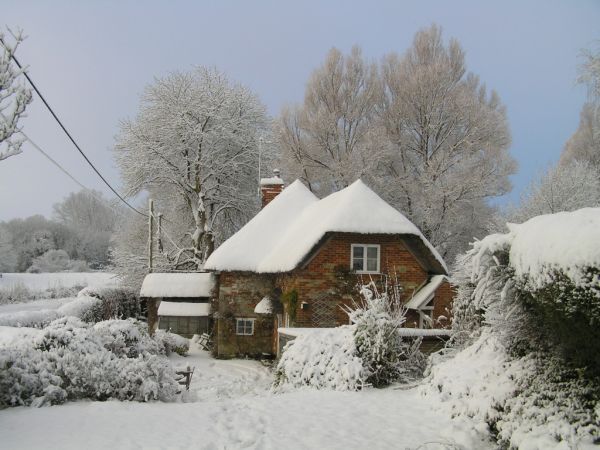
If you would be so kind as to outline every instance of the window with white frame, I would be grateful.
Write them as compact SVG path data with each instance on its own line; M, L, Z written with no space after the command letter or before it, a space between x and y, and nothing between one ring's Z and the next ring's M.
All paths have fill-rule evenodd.
M249 318L236 318L236 335L254 335L254 323L255 319Z
M359 273L379 273L380 269L380 245L368 244L351 244L351 269Z

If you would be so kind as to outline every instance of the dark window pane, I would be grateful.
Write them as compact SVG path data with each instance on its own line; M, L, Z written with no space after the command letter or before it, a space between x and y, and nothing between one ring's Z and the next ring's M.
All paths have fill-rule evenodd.
M353 264L352 268L353 270L362 271L364 266L364 260L361 258L354 258L353 260Z
M364 248L361 246L357 246L353 247L353 257L356 258L363 258L364 254Z

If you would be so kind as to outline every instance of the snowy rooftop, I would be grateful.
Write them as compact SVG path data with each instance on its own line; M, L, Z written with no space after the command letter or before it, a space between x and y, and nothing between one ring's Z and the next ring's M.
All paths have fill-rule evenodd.
M410 309L419 309L427 304L433 297L436 291L443 282L448 280L447 276L441 275L434 275L427 284L417 291L410 300L406 303L406 307Z
M205 269L234 271L251 271L261 273L271 273L286 272L295 269L328 232L349 232L369 234L398 234L414 236L426 247L442 269L447 271L443 260L414 224L383 200L359 179L348 187L321 200L313 194L297 179L270 203L245 226L216 250L206 262Z
M160 298L177 297L190 298L207 297L211 297L211 292L215 286L215 279L214 274L210 273L149 273L145 278L142 284L140 295L142 297Z
M171 316L188 317L203 316L201 317L209 316L210 312L210 303L174 302L161 301L158 310L158 316Z

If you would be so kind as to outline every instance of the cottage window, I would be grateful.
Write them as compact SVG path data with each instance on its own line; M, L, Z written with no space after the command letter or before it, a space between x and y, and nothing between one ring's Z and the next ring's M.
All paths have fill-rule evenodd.
M351 247L351 269L359 273L379 273L380 269L380 245L352 244Z
M255 319L243 318L236 318L236 335L254 335L254 323Z

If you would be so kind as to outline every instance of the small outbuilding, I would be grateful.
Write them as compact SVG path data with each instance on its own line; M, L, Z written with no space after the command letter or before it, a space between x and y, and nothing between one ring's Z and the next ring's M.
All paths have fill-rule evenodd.
M212 324L210 315L211 303L216 285L216 279L213 273L151 273L146 276L141 286L140 297L146 300L148 307L148 323L150 332L153 333L157 328L167 330L185 337L190 337L195 334L210 333Z

